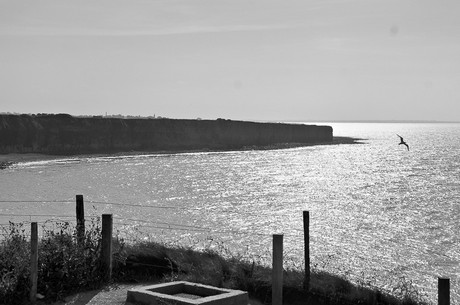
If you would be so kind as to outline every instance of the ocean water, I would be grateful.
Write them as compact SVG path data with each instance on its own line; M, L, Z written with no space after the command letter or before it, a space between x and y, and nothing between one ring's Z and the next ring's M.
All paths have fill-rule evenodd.
M37 221L45 225L52 219L75 220L75 195L84 194L86 218L107 213L114 215L114 231L127 240L151 239L204 247L220 247L267 262L271 259L271 234L284 234L286 265L293 268L303 268L303 234L302 211L310 211L312 265L347 277L357 282L370 284L391 291L405 282L405 287L417 289L429 302L436 303L437 277L450 277L452 304L459 304L460 293L458 278L460 270L460 123L317 123L333 126L335 136L345 136L363 139L360 144L321 145L288 149L105 157L79 157L21 163L0 172L0 223ZM410 151L400 144L396 134L400 134L410 146Z

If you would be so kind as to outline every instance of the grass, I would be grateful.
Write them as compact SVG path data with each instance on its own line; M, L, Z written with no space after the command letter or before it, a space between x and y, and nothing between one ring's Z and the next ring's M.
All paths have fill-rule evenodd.
M193 248L174 245L167 245L151 242L138 242L134 244L127 244L121 239L114 239L113 247L114 251L113 282L136 282L151 281L166 282L180 280L195 282L220 287L248 291L249 296L257 299L264 304L271 304L271 268L260 264L257 257L252 258L239 254L232 254L223 244L211 245L199 251ZM84 241L78 243L75 228L67 222L60 222L52 229L44 228L39 244L38 292L49 302L61 299L68 295L76 292L100 288L104 286L103 274L99 259L101 251L101 231L99 221L94 221L86 229ZM304 291L303 287L304 271L296 269L284 269L283 298L286 304L321 304L325 305L340 304L382 304L395 305L426 304L421 295L412 284L403 279L394 285L393 295L378 290L365 281L354 284L343 277L315 269L312 270L309 291ZM9 227L4 229L4 239L0 241L0 304L23 304L27 302L30 288L30 247L23 224L10 223ZM142 258L133 263L133 257Z

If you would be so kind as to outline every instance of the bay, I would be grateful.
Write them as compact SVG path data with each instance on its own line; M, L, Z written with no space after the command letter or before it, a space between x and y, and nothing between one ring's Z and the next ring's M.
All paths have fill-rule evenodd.
M335 135L364 139L359 144L319 145L286 149L114 156L83 156L19 163L0 172L0 223L39 221L44 227L51 226L56 220L75 221L75 195L84 194L86 219L107 213L114 214L115 232L129 242L156 240L189 246L227 250L264 263L271 262L271 234L284 234L286 266L290 268L302 268L303 244L302 211L310 211L312 266L345 276L358 283L368 283L389 291L404 283L422 293L430 302L435 303L438 276L451 278L451 294L454 305L460 296L457 285L460 268L459 232L460 226L460 123L316 123L333 127ZM400 144L397 134L403 136L411 150Z

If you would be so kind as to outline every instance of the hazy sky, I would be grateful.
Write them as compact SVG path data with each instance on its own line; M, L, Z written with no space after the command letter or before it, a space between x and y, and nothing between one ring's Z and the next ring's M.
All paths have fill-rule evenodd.
M460 120L460 1L429 0L147 0L0 0L0 112L38 113L105 114L155 115L176 118L224 118L248 120L340 120L369 119L422 120Z

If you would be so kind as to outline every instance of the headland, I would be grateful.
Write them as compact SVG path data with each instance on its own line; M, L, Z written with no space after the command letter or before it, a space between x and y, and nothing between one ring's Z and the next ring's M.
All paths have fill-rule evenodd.
M37 115L0 115L0 154L36 154L59 155L96 154L108 154L124 152L136 152L210 150L225 150L242 149L246 147L265 147L294 144L304 145L322 143L333 143L333 131L331 126L277 123L263 123L222 119L212 120L204 120L136 118L132 119L108 118L99 116L87 117L76 117L66 114L39 114Z

